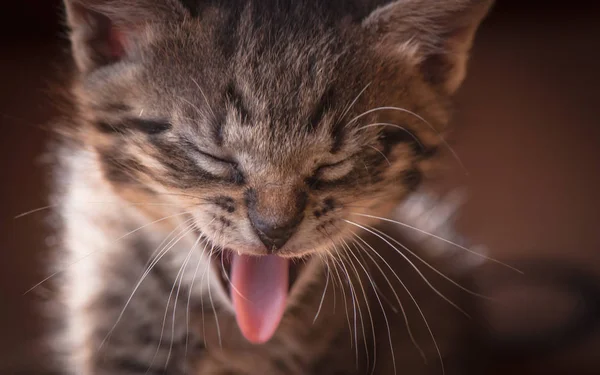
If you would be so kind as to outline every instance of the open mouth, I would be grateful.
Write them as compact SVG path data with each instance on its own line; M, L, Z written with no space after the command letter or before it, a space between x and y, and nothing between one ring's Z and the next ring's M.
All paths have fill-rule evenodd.
M213 260L218 268L222 284L231 298L239 328L246 339L253 343L260 344L268 341L274 334L283 316L287 303L288 296L303 269L304 261L298 261L285 258L275 255L256 256L244 255L225 249L214 256Z

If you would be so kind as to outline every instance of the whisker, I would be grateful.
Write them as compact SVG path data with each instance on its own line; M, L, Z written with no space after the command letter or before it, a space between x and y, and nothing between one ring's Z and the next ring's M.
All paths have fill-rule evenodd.
M425 265L437 274L444 278L446 280L460 289L474 296L489 300L491 300L491 298L478 293L467 288L461 285L437 269L427 262L422 258L416 254L416 252L412 251L403 245L397 240L384 232L373 227L368 225L366 226L373 230L402 247L410 254L416 258Z
M174 234L181 226L190 223L190 227L193 231L194 225L192 222L194 218L189 218L175 227L161 242L152 253L149 258L144 267L149 267L155 259L155 255L161 251L166 247L170 246L177 238ZM167 244L164 248L165 242Z
M343 220L350 224L358 227L370 233L375 235L387 244L406 260L409 265L418 273L425 283L429 286L431 290L466 316L469 317L471 316L467 313L456 304L450 300L442 293L429 282L429 281L422 273L406 255L405 255L386 239L377 233L359 224L347 220ZM405 245L401 245L402 247L406 249Z
M353 312L354 332L355 352L356 366L358 370L359 361L358 358L359 358L358 353L358 339L357 316L357 300L358 298L350 275L343 261L341 263L345 274L349 283L352 300ZM364 334L364 322L362 326L363 328L363 336ZM361 322L362 320L362 313L361 316Z
M208 289L209 299L211 304L217 327L217 330L219 346L222 348L222 341L220 327L218 316L218 315L215 308L210 284L211 278L211 273L213 270L211 266L208 271ZM209 257L212 257L214 253L214 244L210 251Z
M321 311L324 301L325 297L329 284L330 272L329 265L325 262L327 274L326 275L326 281L320 301L317 312L316 313L312 323L314 325Z
M175 203L153 202L121 202L99 201L88 201L84 202L79 202L86 204L94 204L105 205L112 204L121 206L125 205L136 206L156 206L179 207L179 205ZM53 204L40 207L26 211L15 216L13 219L17 220L27 216L47 210L55 208L61 207L61 204Z
M251 301L241 293L238 288L235 287L235 286L230 279L225 269L223 256L224 258L224 254L225 253L221 252L221 266L222 274L228 283L231 288L242 298L247 301Z
M189 214L193 214L193 211L185 211L187 212L183 212L167 216L159 219L152 222L139 227L121 236L115 240L115 242L121 240L146 228L150 226L167 220L173 218Z
M211 247L208 251L207 260L208 258L208 264L205 268L202 275L200 283L202 285L204 285L204 280L208 275L208 285L207 287L210 291L210 271L212 267L210 260L213 256L214 245L215 244L211 243ZM206 345L206 330L205 321L204 298L204 293L200 293L201 316L202 324L203 338ZM203 256L206 249L206 246L203 253ZM218 318L214 318L217 320L218 324ZM219 326L217 323L217 329ZM214 306L213 311L214 313Z
M377 283L375 284L377 292L388 305L395 314L398 314L400 311L394 304L385 294L382 290ZM363 254L366 250L362 244L354 242L352 244L357 251L357 255L360 257L364 264L366 264L368 269L369 269L367 260ZM374 260L371 258L372 262ZM353 235L356 236L356 234Z
M385 107L380 107L369 110L357 116L345 125L347 126L361 118L370 114L378 111L389 110L401 112L406 113L413 116L421 121L426 124L429 128L435 132L444 145L451 153L465 173L465 174L469 175L469 173L461 159L455 151L449 144L441 135L437 129L429 122L424 118L414 112L407 109L403 108L388 106L383 106Z
M349 311L348 313L347 297L345 291L346 286L343 282L341 277L337 266L339 262L336 258L332 258L333 262L336 267L334 267L334 271L335 271L340 284L340 288L342 292L342 297L344 304L344 309L346 316L346 320L347 320L350 337L351 346L352 344L353 346L352 326L350 322Z
M386 326L388 331L388 336L392 357L392 361L394 372L394 374L397 374L397 369L396 365L395 352L391 335L391 330L388 317L383 306L383 304L379 296L376 292L374 282L366 269L354 254L352 251L348 252L357 260L359 266L363 271L365 275L368 279L375 292L374 294L381 308Z
M403 131L409 135L419 146L423 151L427 149L425 147L422 143L419 138L414 135L414 134L404 127L401 126L393 123L372 123L358 128L358 130L361 130L373 127L382 127L387 126L395 128Z
M91 252L90 252L70 263L65 267L51 274L40 281L23 293L23 295L27 295L28 294L46 282L62 273L66 272L69 268L86 259L93 255L94 255L100 252L99 250L95 250Z
M375 194L369 191L369 195L365 195L365 199L357 199L354 197L349 197L352 203L353 204L347 204L350 202L344 202L343 204L344 208L349 208L370 209L372 206L358 205L355 203L365 202L369 201L372 204L376 200L382 200L386 198L393 197L397 197L399 193L395 192L391 192Z
M335 313L336 305L336 281L331 274L332 289L333 293L333 310ZM323 259L326 264L327 268L330 273L331 270L331 266L327 260L328 257L333 259L333 255L330 254L328 249L328 251L323 258ZM340 285L340 287L344 287L342 286Z
M509 265L498 260L479 253L461 245L439 236L421 229L402 222L382 217L375 216L366 214L356 213L351 214L381 220L387 222L396 224L416 231L451 245L468 252L472 254L487 260L498 264L508 268L520 274L524 274L523 272Z
M129 305L135 294L143 282L154 267L177 243L191 232L193 224L189 224L180 232L182 233L173 244L165 246L165 250L162 250L146 269L135 286L132 292L126 302L125 305L118 316L113 327L109 331L99 346L98 351L102 348L105 343L110 337L123 317L127 308ZM183 222L180 226L185 224L187 222Z
M374 258L369 254L363 246L361 246L364 252L378 269L386 281L397 301L406 326L409 337L411 341L426 363L427 359L425 353L415 338L409 323L408 316L404 307L397 293L390 280ZM353 235L362 242L378 256L391 271L399 282L412 298L412 296L403 282L395 271L387 261L369 244L357 234ZM413 301L416 305L416 301L414 298ZM377 287L376 282L373 287ZM381 295L385 298L384 294Z
M194 109L195 109L198 114L202 116L204 116L204 114L200 109L199 107L198 107L194 104L185 98L184 97L180 97L179 99L190 106Z
M208 99L204 91L197 81L192 77L193 78L190 78L197 87L201 93L213 117L216 117L216 115L208 100Z
M356 103L362 95L368 88L372 83L373 82L369 82L359 93L351 103L345 110L342 114L341 117L342 119L346 116Z
M348 313L347 297L345 291L345 285L342 280L342 278L339 273L337 265L342 263L342 261L336 257L332 256L331 258L335 267L334 266L334 270L340 283L340 288L342 292L342 297L344 304L344 312L345 310L350 336L350 341L352 346L353 342L352 329L352 325L350 322L349 311ZM325 231L324 235L329 239L333 246L335 253L340 254L335 243L329 234ZM324 232L319 231L320 233Z
M201 313L202 325L203 339L206 346L206 329L205 320L204 299L204 293L200 293L200 299ZM210 267L211 267L210 260L210 249L209 251L209 255L208 253L207 258L209 258L209 262L207 266L204 270L199 284L204 285L204 281ZM205 249L206 251L206 245L205 247L204 251ZM203 254L204 256L204 252L203 250Z
M218 338L219 347L222 349L222 338L219 319L215 308L214 301L212 296L211 279L212 279L211 275L213 271L217 271L211 266L206 268L208 279L208 291L209 299L213 313L216 325ZM210 259L215 257L215 251L216 251L214 243L212 243L210 251L208 257ZM222 227L220 230L221 238L222 236ZM204 310L202 307L202 312L204 315ZM204 326L204 319L203 324ZM204 274L203 277L204 279Z
M361 239L378 257L384 261L384 262L392 272L399 282L403 288L407 293L415 305L419 313L422 318L431 337L437 352L440 362L442 369L442 375L444 375L445 371L443 359L442 355L434 335L426 318L421 308L411 292L393 269L385 259L371 246L365 241ZM446 301L450 303L454 306L460 311L467 315L463 310L457 307L457 306L442 295L441 295ZM406 257L402 254L392 245L383 239L387 243L399 253L406 259ZM412 263L409 260L408 262L420 273ZM432 288L435 292L439 294L435 288ZM425 282L430 285L428 281L424 279ZM424 359L426 359L423 352ZM421 352L420 348L417 346Z
M158 192L153 193L159 195L163 196L167 196L186 197L196 199L206 202L211 202L207 198L195 195L188 194L182 193L159 192Z
M374 322L368 301L366 290L363 284L359 273L352 259L348 258L356 276L358 280L361 291L362 291L370 321L371 325L374 345L373 354L374 358L372 367L374 372L376 362L376 356L377 356L375 340L376 338L374 327ZM363 315L360 308L360 303L359 305L359 311L362 328L362 332L366 355L367 365L371 364L370 363L370 357L367 343L366 339L366 335L363 318ZM352 252L348 244L345 240L342 240L346 246L348 250L346 250ZM358 301L358 295L357 298Z
M174 302L173 307L172 318L171 337L171 341L168 352L166 361L165 362L165 366L167 366L170 360L172 352L175 334L175 326L177 306L179 296L183 279L185 275L185 270L186 270L194 250L202 238L202 235L199 235L196 241L190 249L183 263L180 271L181 275L180 275ZM175 281L177 283L177 276Z
M66 272L68 269L93 255L104 252L102 250L95 250L86 254L71 262L64 267L54 272L46 277L23 293L23 295L26 295L32 291L46 282L62 273ZM192 211L176 214L161 218L150 223L144 225L116 239L114 242L117 242L132 234L136 233L136 232L154 224L176 217L181 216L192 213Z
M190 306L191 298L194 286L199 269L199 268L202 263L206 248L207 248L208 244L209 243L205 242L204 247L200 255L199 254L199 259L196 266L189 289L188 294L187 300L186 319L186 334L185 353L184 358L187 358L189 340L190 312Z
M392 165L390 161L386 155L381 151L379 150L375 147L371 145L368 146L377 152L385 159L389 166L391 166ZM365 166L366 168L366 165ZM367 171L368 173L368 170Z
M32 214L46 210L58 207L60 206L57 204L52 204L54 205L49 205L30 210L22 213L15 216L14 219L19 219Z
M152 360L149 365L148 370L152 367L160 350L162 343L168 313L171 303L171 299L179 278L183 276L182 272L187 263L184 261L180 267L177 273L168 297L166 305L162 323L160 336L157 347ZM170 353L164 365L165 369L168 365L168 361L170 358ZM173 313L175 313L176 307L176 301L174 301L173 306ZM177 296L174 298L177 299Z

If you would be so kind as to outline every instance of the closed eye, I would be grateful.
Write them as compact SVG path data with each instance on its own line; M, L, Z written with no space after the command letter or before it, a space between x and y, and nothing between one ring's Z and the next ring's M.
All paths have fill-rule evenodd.
M183 138L181 141L183 145L187 149L194 153L195 155L199 157L203 160L214 163L228 164L229 165L237 168L237 163L231 159L227 159L223 157L216 156L209 152L203 150L199 148L197 144L189 139Z
M216 163L219 163L226 164L233 167L237 168L237 163L234 161L222 158L209 153L203 151L197 148L197 152L204 157Z
M325 165L319 166L315 172L315 178L322 181L333 181L338 180L344 177L351 172L354 167L351 159L346 159L339 162Z
M133 128L149 135L157 135L165 132L171 129L172 125L167 121L163 120L145 119L138 118L134 119L130 119L126 120Z
M187 141L186 142L194 151L194 159L200 168L214 176L226 179L236 184L240 184L244 182L244 174L239 170L237 162L232 160L223 158L202 150L192 143Z
M104 133L111 133L124 134L134 130L151 136L156 136L168 131L172 128L172 124L168 121L159 119L127 118L126 118L115 121L107 120L102 121L102 120L96 122L97 128Z

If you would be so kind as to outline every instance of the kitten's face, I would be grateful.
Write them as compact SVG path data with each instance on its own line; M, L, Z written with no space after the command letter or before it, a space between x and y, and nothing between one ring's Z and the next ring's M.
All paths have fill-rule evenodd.
M142 52L143 57L93 82L93 102L109 111L94 113L103 131L114 127L116 131L103 135L107 143L99 148L105 170L116 184L129 183L170 195L159 194L157 198L174 202L192 213L198 228L216 245L247 253L260 254L276 251L282 255L299 255L340 246L338 238L357 230L345 221L364 222L364 218L351 213L362 212L380 215L419 183L420 163L434 146L418 140L431 131L425 123L409 115L379 111L350 122L366 110L383 106L407 107L428 117L418 95L406 93L404 101L394 100L397 94L410 90L411 82L400 68L395 77L392 70L383 77L376 76L377 61L369 56L369 50L353 46L350 40L337 41L345 46L337 52L326 38L272 41L281 51L266 51L260 56L244 47L235 51L242 56L221 57L222 52L208 41L184 48L185 44L175 35ZM181 44L181 49L167 49L169 44ZM375 123L391 123L395 126L368 126Z
M407 43L392 47L376 25L378 14L364 20L353 15L321 18L312 10L297 12L283 9L280 15L260 16L269 10L254 3L243 11L212 7L205 8L202 16L177 22L159 22L136 26L136 37L125 43L116 28L110 35L109 52L119 54L127 46L130 51L118 62L90 70L84 77L81 94L84 110L92 128L86 136L98 153L105 174L117 189L167 203L172 212L189 212L198 230L216 247L247 254L275 253L288 257L339 251L360 227L373 221L359 214L382 216L420 183L441 140L437 132L447 121L445 107L449 91L445 85L451 78L437 79L424 71L424 58L418 56L418 44Z

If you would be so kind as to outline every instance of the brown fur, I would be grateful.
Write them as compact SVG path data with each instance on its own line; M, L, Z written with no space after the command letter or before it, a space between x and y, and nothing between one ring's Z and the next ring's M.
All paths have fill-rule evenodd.
M365 301L374 306L375 338L363 337L384 347L388 328L377 313L377 296L366 290L387 281L366 276L371 260L355 258L353 234L379 221L360 215L390 216L392 209L435 173L444 144L440 135L448 122L450 98L464 77L467 57L476 30L492 1L456 0L440 3L426 0L386 1L248 1L67 0L68 19L72 30L73 54L80 72L71 91L77 107L72 114L72 135L77 142L63 149L62 212L67 262L91 251L97 254L77 271L71 272L64 288L71 369L78 374L135 374L143 372L194 373L186 364L184 342L199 373L228 373L224 367L233 366L232 373L354 373L357 367L347 359L355 351L340 340L347 334L344 315L325 311L315 327L306 313L314 314L323 290L323 258L352 268L339 278L357 277L365 287ZM275 339L262 348L241 344L235 327L220 333L224 350L215 350L208 331L187 330L187 308L191 308L194 321L211 319L206 293L218 282L212 271L195 286L188 263L211 269L205 254L231 250L256 255L272 253L309 262L296 285L288 313ZM132 299L128 298L145 266L171 235L173 242ZM271 245L262 228L285 227L285 243ZM215 312L225 329L233 320L226 301L218 301ZM378 352L378 373L389 373L390 357L382 350ZM171 312L174 326L165 333L164 322ZM331 285L323 311L333 305ZM366 358L358 357L359 371L366 370ZM163 339L172 345L152 350ZM405 322L395 315L391 327ZM395 265L393 253L382 257ZM130 231L125 241L113 243ZM345 288L348 296L359 291ZM376 254L387 254L383 246Z

